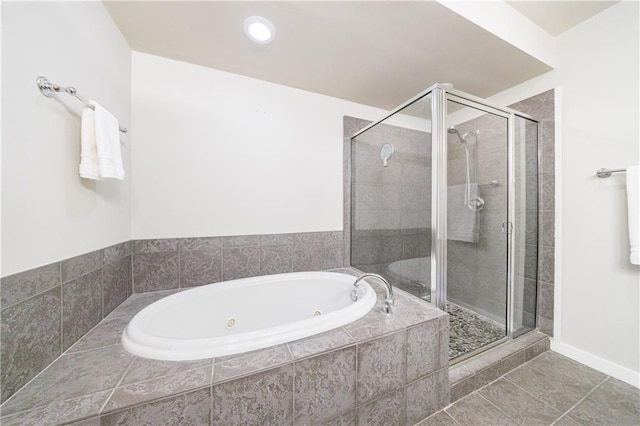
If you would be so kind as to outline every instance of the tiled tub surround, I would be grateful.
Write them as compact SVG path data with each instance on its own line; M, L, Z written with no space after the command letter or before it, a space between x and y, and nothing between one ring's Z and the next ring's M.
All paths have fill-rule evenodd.
M318 232L241 236L139 240L129 241L6 277L0 281L2 298L0 314L1 330L1 362L2 402L8 398L46 367L133 293L183 288L246 277L287 272L322 270L343 266L343 231Z
M139 240L133 240L133 292L138 293L183 288L236 279L262 275L291 272L324 270L343 266L343 231L319 232L198 238L186 238Z
M0 343L1 351L2 402L8 398L76 342L131 295L131 268L130 241L119 244L72 258L2 278L0 286L2 296L0 313L1 331Z
M2 425L57 424L83 420L82 424L197 424L318 424L322 423L367 424L414 424L449 404L448 323L447 315L428 304L401 291L396 296L395 314L388 316L382 313L383 288L374 282L379 301L370 313L354 323L313 337L249 353L200 361L182 362L155 361L128 355L119 345L120 334L130 318L146 305L177 290L133 295L43 372L2 406ZM355 270L339 270L356 275Z

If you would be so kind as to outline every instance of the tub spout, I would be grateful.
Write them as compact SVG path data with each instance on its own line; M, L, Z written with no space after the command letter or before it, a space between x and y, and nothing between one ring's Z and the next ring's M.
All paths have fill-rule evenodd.
M385 278L380 275L372 273L364 273L356 279L353 285L356 289L359 285L359 282L364 279L369 278L375 278L382 282L385 285L387 294L384 302L383 311L387 314L391 314L393 308L394 302L393 287Z

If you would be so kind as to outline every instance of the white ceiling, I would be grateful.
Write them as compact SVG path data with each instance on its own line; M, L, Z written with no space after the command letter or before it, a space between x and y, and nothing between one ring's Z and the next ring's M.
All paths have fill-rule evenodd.
M518 0L508 1L505 2L553 36L558 35L619 2L621 0L599 1L586 1L582 0L564 1L542 1Z
M104 3L133 50L148 53L260 79L373 106L391 109L436 82L451 82L457 88L481 97L487 97L548 71L550 67L436 2L349 2L140 2L119 1ZM268 45L257 45L247 39L242 30L243 19L251 15L260 15L272 21L278 31L275 41Z

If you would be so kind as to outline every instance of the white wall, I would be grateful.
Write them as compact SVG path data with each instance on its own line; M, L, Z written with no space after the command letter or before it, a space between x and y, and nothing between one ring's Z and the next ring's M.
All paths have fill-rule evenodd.
M561 157L556 164L558 221L556 227L556 304L554 349L634 384L640 387L640 267L629 264L629 245L624 174L617 174L608 179L595 178L595 171L602 167L617 168L640 164L639 81L639 4L634 1L625 1L608 9L558 37L559 64L556 70L497 95L491 100L505 105L553 87L561 88L561 108L556 113L561 125L557 127L556 146Z
M43 75L59 84L76 86L80 94L99 103L111 111L126 127L130 127L130 81L131 51L101 2L2 2L2 275L7 275L80 254L130 239L130 178L124 181L88 182L78 177L80 120L53 100L43 97L35 85L36 76ZM60 97L74 110L81 112L81 103L65 94ZM126 173L130 171L128 156L128 135L123 135L123 151Z
M384 111L338 99L160 57L134 52L132 77L133 113L132 135L135 139L132 160L133 177L132 218L133 238L148 238L258 234L339 230L343 227L342 176L343 115L349 115L372 120L380 118Z

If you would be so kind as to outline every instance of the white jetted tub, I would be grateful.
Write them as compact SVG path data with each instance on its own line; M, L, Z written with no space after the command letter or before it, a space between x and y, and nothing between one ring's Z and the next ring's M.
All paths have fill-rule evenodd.
M431 282L431 257L420 257L401 260L390 263L387 267L386 273L393 279L401 283L420 284L426 286Z
M241 353L284 343L316 334L353 322L368 313L376 303L376 293L366 282L361 282L357 290L359 298L354 302L351 297L356 277L346 274L327 272L301 272L248 278L201 286L168 296L144 308L129 322L122 336L122 345L128 352L141 357L162 360L195 360Z

